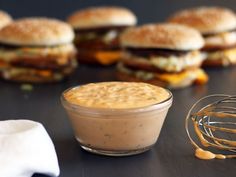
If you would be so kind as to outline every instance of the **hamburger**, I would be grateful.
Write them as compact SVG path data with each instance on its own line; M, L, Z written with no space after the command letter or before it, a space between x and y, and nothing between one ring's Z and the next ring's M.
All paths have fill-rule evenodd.
M0 77L7 80L22 82L26 82L39 83L60 81L68 75L72 73L76 67L76 50L72 42L74 38L74 34L72 28L68 24L54 19L42 18L26 18L17 20L4 27L0 30Z
M12 22L12 18L9 14L5 12L0 10L0 28L1 28L8 24Z
M69 17L67 21L73 28L75 32L76 36L74 42L79 52L77 57L80 62L94 64L110 65L116 62L120 59L121 55L119 40L119 34L127 28L136 24L136 18L134 14L129 10L125 8L119 7L91 7L86 9L80 10L74 13Z
M204 71L199 68L204 58L198 50L200 48L204 45L204 40L197 30L181 25L173 24L169 24L150 24L126 30L121 36L121 44L124 50L123 58L117 66L118 70L117 75L118 79L128 81L139 81L146 82L164 87L173 88L178 88L185 87L193 83L197 83L202 84L207 82L208 78Z
M169 22L176 23L189 26L194 28L201 32L205 40L205 44L202 49L202 53L206 55L206 59L203 64L205 66L227 66L236 64L236 16L233 11L226 8L218 7L201 7L197 8L189 9L178 12L171 17L170 16Z

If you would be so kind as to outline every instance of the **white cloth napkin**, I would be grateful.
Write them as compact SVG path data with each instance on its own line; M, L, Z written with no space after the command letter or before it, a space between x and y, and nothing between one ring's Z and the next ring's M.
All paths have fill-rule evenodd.
M50 138L42 124L40 123L28 120L8 120L4 121L0 121L0 177L31 177L35 173L39 173L48 175L53 176L58 176L60 172L59 173L59 168L58 161L54 146Z

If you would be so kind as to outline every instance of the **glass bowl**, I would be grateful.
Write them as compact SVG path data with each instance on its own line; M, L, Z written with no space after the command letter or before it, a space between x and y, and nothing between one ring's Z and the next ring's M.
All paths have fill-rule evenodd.
M87 151L94 153L105 155L114 156L123 156L137 154L141 153L150 149L156 142L158 138L164 121L167 114L168 110L172 104L173 97L170 91L166 90L169 92L169 97L163 101L159 103L139 108L125 109L95 108L79 106L68 102L64 96L65 93L72 89L79 87L79 86L68 89L63 92L61 97L61 101L68 115L74 130L75 136L81 147Z

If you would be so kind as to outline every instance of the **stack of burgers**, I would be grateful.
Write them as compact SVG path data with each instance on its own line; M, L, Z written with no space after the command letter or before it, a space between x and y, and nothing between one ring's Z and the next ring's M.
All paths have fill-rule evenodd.
M11 17L6 13L0 10L0 77L6 80L39 83L60 81L73 72L77 65L77 59L83 63L87 63L107 65L113 64L119 60L117 73L118 79L126 81L135 81L146 82L165 87L174 88L179 88L188 86L194 83L203 84L207 82L208 78L204 71L200 68L202 64L205 66L227 66L236 64L236 15L229 9L217 7L203 7L185 10L178 12L168 19L168 23L155 24L151 24L135 27L137 20L135 15L130 10L120 7L108 7L92 7L77 11L70 16L67 21L69 24L58 20L45 18L30 18L20 19L12 22Z
M175 24L167 24L150 24L126 30L121 36L121 44L124 50L121 62L118 65L118 70L117 75L120 80L131 81L137 81L146 82L164 87L175 88L180 88L196 83L202 84L207 82L208 78L202 69L199 68L203 61L203 56L198 50L203 47L204 41L200 33L194 29L186 26Z
M66 76L72 73L76 67L76 61L75 57L76 53L75 47L72 43L74 38L74 34L72 28L68 24L54 19L40 18L27 18L23 19L17 20L7 25L0 30L0 76L7 80L23 82L52 82L62 80Z
M117 7L92 7L85 9L81 10L74 13L68 18L68 22L74 29L76 36L75 40L75 44L79 51L78 54L78 60L83 63L97 64L108 65L112 64L116 62L120 59L121 55L120 43L118 39L120 33L129 27L136 24L136 18L134 14L129 10L125 8Z
M200 31L203 36L205 40L205 45L202 49L202 53L206 55L206 59L203 64L205 66L228 66L236 64L236 17L235 13L228 9L219 7L198 7L200 8L189 9L178 12L172 16L169 20L170 22L175 23L186 25L194 28Z

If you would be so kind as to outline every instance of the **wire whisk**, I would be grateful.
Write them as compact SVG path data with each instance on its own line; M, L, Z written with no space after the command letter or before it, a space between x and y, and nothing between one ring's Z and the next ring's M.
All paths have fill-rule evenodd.
M215 94L204 97L199 100L192 106L187 115L185 122L185 128L188 136L191 142L196 149L195 155L202 159L223 158L232 158L236 157L236 104L236 95ZM190 121L188 120L192 120L191 122L194 128L191 134L189 129ZM208 149L210 151L201 150L201 146ZM212 155L211 158L206 156L205 157L206 153ZM193 132L196 136L190 136ZM219 153L221 154L214 154Z

